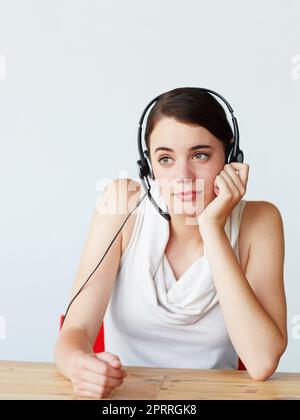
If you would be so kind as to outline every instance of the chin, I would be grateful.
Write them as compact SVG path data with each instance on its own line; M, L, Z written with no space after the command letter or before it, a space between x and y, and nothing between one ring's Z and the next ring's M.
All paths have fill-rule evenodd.
M174 199L169 207L174 215L185 215L193 217L197 217L200 213L201 214L204 209L204 207L203 200L198 200L184 201L180 199Z
M174 207L171 208L171 216L172 214L175 216L184 216L192 218L196 218L201 214L202 210L196 209L195 210L195 206L186 206L186 205L181 208L179 207L174 209Z

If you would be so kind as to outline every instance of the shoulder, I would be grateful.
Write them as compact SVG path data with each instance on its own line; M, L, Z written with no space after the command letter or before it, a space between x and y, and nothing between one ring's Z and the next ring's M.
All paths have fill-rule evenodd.
M106 186L100 198L100 204L101 210L107 214L107 211L118 215L118 226L123 225L120 235L121 247L121 253L123 254L129 243L134 227L137 215L137 213L134 209L140 197L141 184L129 178L123 178L121 179L115 179ZM124 225L123 224L130 212L133 212Z
M279 209L274 203L267 201L246 201L241 220L241 228L247 231L250 236L257 234L262 227L265 230L269 225L275 228L282 228L283 223L281 214Z
M251 250L261 248L263 244L265 245L277 239L279 246L283 245L284 237L282 216L278 207L274 203L267 201L246 201L244 209L241 216L239 236L240 250L240 259L243 270L245 272Z
M280 212L278 208L274 203L267 201L251 201L245 200L245 211L246 209L250 212L249 213L253 212L257 212L266 214L266 212L275 214L280 215Z

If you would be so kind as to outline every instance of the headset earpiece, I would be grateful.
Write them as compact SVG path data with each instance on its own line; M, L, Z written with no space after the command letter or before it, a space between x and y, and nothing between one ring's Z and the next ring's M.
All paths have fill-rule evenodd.
M234 152L235 142L231 143L227 146L226 163L230 163L235 162L243 163L244 159L244 155L242 150L240 148L235 156Z
M137 167L139 178L142 179L148 176L148 172L147 168L141 159L137 161Z
M237 162L242 163L244 162L244 155L242 150L239 150L236 160Z
M226 152L226 164L228 164L232 162L233 146L233 144L231 143L227 145Z
M150 157L149 152L146 148L144 151L144 155L147 167L147 172L149 177L153 180L155 179L154 176L154 175L152 167L150 160Z
M147 149L143 151L143 159L138 160L137 163L138 172L139 178L146 178L148 177L154 180L155 179L154 176L150 160L149 155Z

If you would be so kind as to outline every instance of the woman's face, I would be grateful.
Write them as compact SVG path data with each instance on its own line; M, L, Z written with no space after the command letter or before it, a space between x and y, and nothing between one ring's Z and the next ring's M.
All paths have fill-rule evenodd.
M156 180L159 184L161 192L168 205L169 214L184 214L198 216L203 210L216 196L217 191L214 186L214 182L215 178L225 165L225 155L223 143L220 141L204 127L182 123L173 118L165 117L157 123L152 132L149 139L150 149L150 157L154 175ZM189 191L196 191L196 194L184 197L177 194L180 192L186 192Z

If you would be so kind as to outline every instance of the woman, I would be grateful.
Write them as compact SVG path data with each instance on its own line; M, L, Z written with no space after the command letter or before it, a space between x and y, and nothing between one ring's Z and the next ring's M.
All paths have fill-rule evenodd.
M236 369L239 357L254 380L264 380L274 372L287 345L286 306L283 280L284 248L283 224L279 210L274 204L264 201L247 201L242 198L246 192L249 166L244 163L226 163L227 151L233 135L223 108L210 94L193 88L178 88L164 94L151 110L147 122L145 139L154 176L151 193L172 217L168 223L144 197L141 185L129 179L114 180L101 196L92 220L73 289L73 296L98 262L129 213L133 212L99 267L70 309L56 345L55 357L58 369L71 380L76 395L105 398L114 387L120 386L126 376L121 363L125 365ZM92 347L103 319L105 326L106 353L93 354ZM133 211L138 201L140 205Z

